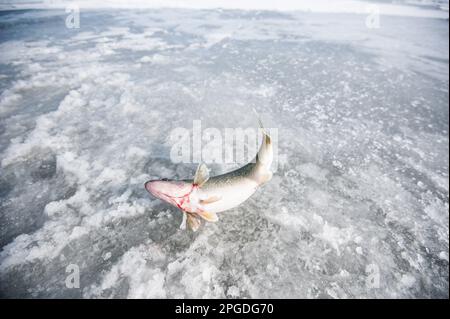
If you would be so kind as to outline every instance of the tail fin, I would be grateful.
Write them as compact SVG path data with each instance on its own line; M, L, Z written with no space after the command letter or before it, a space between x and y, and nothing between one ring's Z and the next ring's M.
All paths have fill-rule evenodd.
M271 146L271 139L270 135L263 125L261 118L257 111L253 107L253 112L254 112L256 116L261 130L264 135L263 140L263 144L261 148L262 148L264 146ZM260 153L261 151L261 149L260 148Z
M270 136L269 134L265 128L262 122L261 118L259 114L256 110L257 109L253 108L253 112L254 112L257 118L260 128L265 136L268 136L270 140Z
M264 169L264 173L263 180L260 182L265 182L271 179L272 175L270 171L270 167L273 160L273 147L271 138L269 134L263 125L261 119L259 115L255 109L253 109L254 113L255 113L264 136L263 137L263 141L261 146L256 157L256 161L260 163Z

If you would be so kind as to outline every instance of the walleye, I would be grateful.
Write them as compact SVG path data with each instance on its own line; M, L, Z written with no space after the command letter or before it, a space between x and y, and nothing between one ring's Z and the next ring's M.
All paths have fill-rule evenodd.
M256 191L258 187L269 181L273 177L270 168L273 158L273 148L272 141L267 131L263 128L261 120L258 120L263 134L262 144L254 160L239 169L220 175L212 177L209 176L209 171L205 164L199 164L193 180L178 180L180 181L166 179L156 180L152 180L145 183L146 190L156 197L180 209L183 214L183 220L180 228L185 230L187 224L191 230L196 231L200 227L201 219L211 222L216 222L218 218L216 213L221 212L236 207L245 201Z

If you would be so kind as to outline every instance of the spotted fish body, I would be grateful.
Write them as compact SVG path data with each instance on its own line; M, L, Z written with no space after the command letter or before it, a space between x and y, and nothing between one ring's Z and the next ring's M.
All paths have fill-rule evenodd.
M256 157L253 161L238 169L218 176L209 177L209 172L205 164L200 164L193 180L183 180L179 181L167 180L155 180L149 181L145 184L145 188L156 197L161 199L179 208L183 213L183 221L180 228L184 229L187 223L190 228L195 231L199 228L201 219L211 222L215 222L218 220L217 213L231 209L241 204L254 194L258 187L269 181L273 175L270 169L273 158L273 147L271 138L261 125L263 136L263 141Z

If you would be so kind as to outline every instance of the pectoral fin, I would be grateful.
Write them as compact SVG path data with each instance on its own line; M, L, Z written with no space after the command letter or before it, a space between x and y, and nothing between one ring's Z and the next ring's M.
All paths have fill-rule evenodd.
M182 222L180 226L181 231L182 230L185 230L186 228L187 214L184 212L182 212L183 216Z
M203 204L208 204L213 203L221 199L221 197L217 196L213 196L209 197L205 199L200 200L200 204L205 205Z
M187 214L187 223L190 229L195 232L196 231L198 230L200 226L200 222L199 218L198 218L191 214Z
M214 222L218 221L218 217L216 213L206 212L207 211L203 211L201 212L197 212L198 215L204 219L209 222Z
M198 167L196 173L194 177L194 184L198 185L200 188L209 178L209 171L207 167L204 163L201 163Z

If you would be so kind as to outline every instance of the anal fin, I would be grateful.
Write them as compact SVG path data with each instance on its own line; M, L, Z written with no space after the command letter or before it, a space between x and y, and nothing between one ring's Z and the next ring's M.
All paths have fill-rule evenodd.
M266 183L272 179L273 173L269 171L267 171L267 172L263 174L259 174L257 178L258 183L261 185Z

